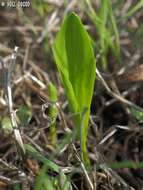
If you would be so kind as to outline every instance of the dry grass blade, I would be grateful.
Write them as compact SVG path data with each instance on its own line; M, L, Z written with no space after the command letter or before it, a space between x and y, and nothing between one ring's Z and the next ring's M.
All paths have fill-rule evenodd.
M107 91L111 96L115 98L119 101L129 106L129 107L133 107L133 108L138 110L142 112L143 112L143 109L137 105L128 100L112 91L108 86L107 84L101 75L98 69L96 67L96 73L99 79Z
M77 150L74 144L72 144L73 149L75 153L76 157L80 164L85 176L89 189L90 190L96 190L95 186L95 182L94 184L94 186L91 180L85 167L83 162L81 160L77 152Z
M18 128L18 125L16 120L15 111L13 109L12 91L11 86L11 73L13 70L15 64L18 48L19 47L15 47L11 57L11 65L6 67L2 61L1 63L2 69L1 69L3 73L2 78L3 76L2 82L3 80L3 85L2 83L4 90L7 101L7 104L10 116L11 122L13 128L15 139L17 143L20 148L22 155L25 154L25 150L22 138L20 132Z

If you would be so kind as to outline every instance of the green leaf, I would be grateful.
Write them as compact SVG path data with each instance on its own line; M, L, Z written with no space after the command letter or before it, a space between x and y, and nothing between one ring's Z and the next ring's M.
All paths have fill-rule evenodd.
M30 120L32 116L32 111L31 110L28 106L24 105L25 106L21 106L17 113L18 116L20 120L22 125L24 125L28 124L28 123Z
M132 108L131 111L131 112L136 119L141 123L143 123L143 112L137 110Z
M70 182L62 171L60 171L59 175L58 184L60 188L60 190L72 190L72 186L71 186Z
M60 169L57 164L56 164L50 160L48 159L37 151L37 150L30 145L29 144L25 144L25 148L28 153L29 154L40 161L44 163L47 167L56 172L59 172Z
M3 130L4 130L4 134L7 135L11 134L13 130L10 118L8 117L4 117L1 122Z
M70 13L65 19L53 45L53 51L58 70L69 101L69 105L72 112L76 115L74 118L75 124L79 130L82 118L82 112L86 107L87 110L84 121L84 134L87 138L87 133L91 102L94 88L95 74L96 65L95 64L95 59L91 39L88 34L81 22L79 17L74 13ZM83 143L86 144L86 142Z
M35 9L41 18L43 18L46 11L48 11L48 4L42 0L32 0L32 4L31 2L33 9Z
M15 184L13 188L15 190L21 190L20 185L21 184Z
M25 148L27 152L30 156L32 156L36 159L40 161L44 164L42 169L40 173L37 177L35 183L35 190L52 190L57 188L54 188L56 181L58 181L58 188L60 185L60 187L62 186L61 190L72 190L72 187L69 180L58 165L49 159L47 158L36 150L35 148L28 144L25 144ZM54 177L54 179L47 174L48 170L58 173L60 179ZM62 181L62 185L61 183Z
M54 190L54 188L52 182L52 181L48 175L46 174L47 170L47 166L45 164L44 166L40 172L40 173L36 178L35 184L35 188L33 189L38 190L44 190L42 189L47 190Z
M35 184L35 188L33 189L38 190L53 190L57 189L62 190L72 190L72 187L70 183L67 179L67 178L63 172L61 170L58 175L53 177L49 175L48 174L48 169L46 165L44 165L41 170L39 174L36 178Z

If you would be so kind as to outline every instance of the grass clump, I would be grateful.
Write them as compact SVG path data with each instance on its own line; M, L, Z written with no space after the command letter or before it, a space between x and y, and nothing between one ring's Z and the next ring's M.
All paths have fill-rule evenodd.
M120 58L120 48L119 35L116 20L110 0L101 0L99 4L99 6L97 12L93 9L91 2L92 1L87 0L83 0L83 7L85 12L86 12L93 23L96 29L98 35L99 41L98 39L96 40L100 42L98 44L96 43L95 45L97 52L100 56L100 60L103 68L106 68L107 66L107 59L109 51L111 50L111 51L117 60L121 59Z

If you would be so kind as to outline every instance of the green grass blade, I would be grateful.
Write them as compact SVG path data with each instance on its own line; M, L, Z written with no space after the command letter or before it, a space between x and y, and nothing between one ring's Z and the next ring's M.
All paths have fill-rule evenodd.
M109 51L110 49L118 60L120 56L120 49L119 36L116 21L115 17L113 13L112 6L110 2L110 0L101 0L100 3L99 10L97 13L93 8L90 0L82 0L82 2L84 10L88 15L91 20L94 24L97 31L99 38L98 36L99 42L99 46L96 41L96 46L97 51L100 55L101 62L104 69L107 67L107 55ZM114 40L113 38L113 34L115 38Z
M43 187L43 185L40 185L44 183L45 188L46 187L49 189L47 190L51 189L52 190L53 188L53 183L51 183L50 176L47 175L47 170L49 169L54 172L57 172L60 177L62 174L62 180L63 178L64 182L63 184L65 188L62 189L65 190L71 190L72 188L70 182L67 177L63 172L60 167L61 166L59 166L55 163L44 156L40 153L34 148L30 145L29 144L25 144L25 148L28 154L32 156L36 159L40 161L44 164L43 168L37 179L35 187L39 186L40 188ZM61 181L60 181L58 186L61 186ZM37 188L37 190L41 190L39 189Z
M45 165L44 165L39 174L36 178L35 185L34 189L37 190L44 190L42 189L47 190L54 190L55 189L53 185L53 181L51 180L49 175L46 174L47 170L47 166Z
M114 41L111 45L112 50L113 51L115 56L118 58L120 57L120 43L119 34L117 26L116 19L113 12L112 6L109 0L108 6L109 14L112 25L114 36L115 34L115 40ZM116 44L114 45L112 45L112 44Z
M127 18L130 17L140 9L143 7L143 0L140 0L137 4L126 13L123 17L123 18Z
M21 184L15 184L13 188L15 190L21 190L20 185Z
M130 168L138 169L139 168L143 168L143 162L135 162L130 160L126 160L126 161L119 162L115 162L108 165L110 168L115 169Z
M25 144L25 148L28 154L29 154L43 163L49 168L54 171L57 172L61 171L60 170L59 166L50 160L48 159L37 151L37 150L30 145L29 144Z
M106 56L108 49L109 44L109 40L108 39L110 38L107 38L108 34L106 31L106 27L108 14L108 0L101 0L100 4L99 13L99 17L101 21L101 23L102 24L98 25L98 29L100 36L100 44L102 52L102 56L101 57L103 66L105 67L107 64L106 60Z
M106 26L108 15L109 10L108 9L108 0L101 0L100 4L99 13L99 17L101 21L101 28L104 28Z

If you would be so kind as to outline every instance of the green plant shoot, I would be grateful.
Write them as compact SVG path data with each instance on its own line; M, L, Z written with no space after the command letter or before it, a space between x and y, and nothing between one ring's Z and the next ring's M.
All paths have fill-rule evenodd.
M53 51L55 60L60 76L63 85L69 102L69 107L74 116L74 120L78 133L78 137L80 134L80 129L81 123L83 119L82 113L86 108L86 112L84 115L84 123L82 123L82 145L81 143L82 150L82 154L84 161L87 160L87 153L86 142L88 129L88 125L90 113L90 107L93 94L94 87L94 83L96 75L95 73L96 67L94 53L91 39L84 27L79 17L74 13L70 13L65 19L57 36L54 43L53 47Z
M51 81L48 86L49 96L50 101L53 102L53 105L50 106L49 111L49 116L52 120L52 122L50 126L50 133L51 141L54 146L56 146L57 137L56 133L57 135L56 128L56 120L58 113L57 109L55 105L55 104L58 99L57 91L55 86Z

